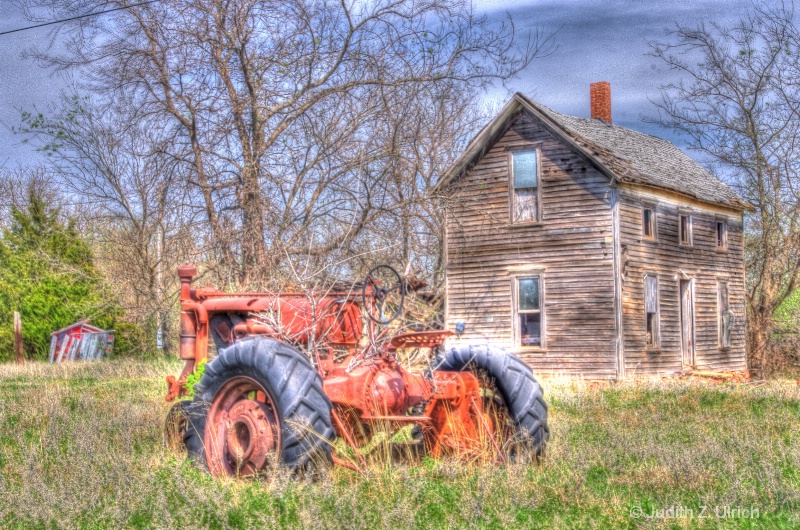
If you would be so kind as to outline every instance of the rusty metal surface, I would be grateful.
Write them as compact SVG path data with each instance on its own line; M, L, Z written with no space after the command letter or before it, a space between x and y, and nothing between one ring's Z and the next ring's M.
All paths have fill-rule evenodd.
M178 378L170 375L166 377L168 391L165 399L168 403L179 397L188 394L189 390L185 385L187 380L188 375L192 373L195 369L195 362L192 358L185 362L184 368Z
M491 447L499 454L500 443L495 438L503 421L487 409L479 380L470 372L434 372L428 375L406 371L395 359L394 350L398 348L430 348L441 345L451 332L442 330L405 333L390 339L386 336L388 328L378 332L375 323L362 316L362 308L354 293L326 293L315 300L311 295L299 293L251 293L229 294L210 289L193 289L191 285L196 268L185 265L178 270L181 280L181 356L187 363L180 377L168 377L168 401L186 393L186 378L208 354L209 337L213 332L218 344L230 344L246 336L265 335L296 345L308 353L320 374L324 390L332 403L332 419L336 433L355 449L366 444L378 426L396 429L411 423L422 426L424 446L430 455L467 455L471 458ZM211 403L204 440L210 469L215 476L257 475L266 465L271 455L278 457L281 432L279 418L266 390L253 379L242 376L227 381Z
M276 406L267 392L257 381L248 377L240 376L228 380L217 393L209 411L206 426L205 440L207 458L209 469L214 476L251 476L263 471L269 462L270 457L277 459L281 438L281 434Z
M428 331L414 332L399 334L392 338L391 345L396 348L431 348L442 345L446 339L455 334L451 331L447 330L430 330Z

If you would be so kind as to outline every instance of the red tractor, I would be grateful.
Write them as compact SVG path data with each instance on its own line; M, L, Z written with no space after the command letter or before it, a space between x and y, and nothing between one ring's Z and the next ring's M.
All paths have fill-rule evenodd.
M187 378L208 360L209 339L216 344L219 355L206 365L191 401L179 401L168 416L168 432L178 432L190 456L216 476L242 476L263 474L271 462L297 470L318 459L359 467L335 455L333 440L339 436L352 448L363 465L358 448L368 443L375 431L397 431L410 424L417 446L433 457L448 455L472 459L482 455L501 462L518 453L534 458L541 454L548 439L547 408L541 389L528 366L511 353L484 344L440 350L449 330L399 332L388 324L400 315L409 286L391 266L376 266L358 287L323 293L225 293L209 288L192 288L196 267L185 265L178 269L181 284L180 357L187 362L179 378L168 376L168 402L188 392ZM427 348L439 352L428 370L413 373L402 366L396 352L403 348Z

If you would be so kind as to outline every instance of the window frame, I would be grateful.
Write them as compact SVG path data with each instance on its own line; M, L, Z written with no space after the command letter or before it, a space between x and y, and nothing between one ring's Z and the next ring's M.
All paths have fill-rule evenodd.
M693 247L693 215L688 212L679 212L678 221L678 237L679 245L687 247ZM687 220L687 240L683 239L682 223L684 218Z
M723 313L729 309L730 309L730 286L728 281L724 278L717 279L717 312L718 334L718 346L720 350L725 351L729 350L732 347L730 343L726 345L725 342L723 324ZM722 297L723 291L724 286L725 300L725 310L723 311Z
M511 308L512 318L512 334L513 348L519 350L541 351L546 348L545 315L545 292L544 271L537 271L528 273L516 275L512 278L512 304ZM539 286L539 310L526 310L520 311L519 306L520 295L519 294L519 285L521 280L538 278ZM538 314L540 315L540 341L539 345L523 345L521 342L521 332L519 318L521 314Z
M721 252L728 251L728 224L726 220L717 219L715 223L716 250ZM720 228L722 228L722 236L720 239Z
M653 242L657 241L657 220L656 209L654 206L646 205L642 207L642 222L641 226L642 234L642 240L645 241ZM652 234L650 236L646 235L645 231L645 227L647 226L645 215L647 211L651 212L650 226Z
M540 145L529 145L523 147L508 149L508 159L507 157L508 173L509 209L509 224L512 226L528 226L540 224L542 217L542 210L541 191L542 187L541 172L541 149ZM534 220L522 221L514 222L514 201L515 197L514 176L514 156L525 153L535 153L536 157L536 179L537 185L535 189L536 203L536 215ZM531 188L521 188L524 189L533 189Z
M660 287L659 274L652 272L646 272L643 279L644 323L644 330L645 346L647 351L652 352L661 351L660 316ZM655 329L654 338L652 344L647 341L647 331L649 319L648 316L651 313L647 311L647 300L648 278L654 278L655 282Z

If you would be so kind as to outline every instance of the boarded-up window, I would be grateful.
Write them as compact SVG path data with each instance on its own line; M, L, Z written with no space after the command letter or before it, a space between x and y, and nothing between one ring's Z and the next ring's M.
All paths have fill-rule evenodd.
M658 278L654 275L649 275L645 277L645 299L646 333L646 343L648 348L657 348L659 345L659 329L658 306Z
M679 232L680 244L685 245L692 245L692 219L691 215L683 215L683 214L679 216Z
M536 222L539 218L538 191L538 163L536 150L513 153L512 158L512 176L511 197L512 203L511 207L512 223Z
M652 240L656 239L655 216L655 211L651 208L644 208L642 212L642 233L644 239Z
M730 308L729 303L728 284L724 282L719 282L718 287L719 333L719 343L721 348L729 348L731 345L731 337L732 329L735 323L735 317L733 312Z
M716 224L717 244L716 245L718 250L723 250L727 248L727 223L723 221L718 221Z
M515 322L517 326L516 335L517 346L521 347L542 346L542 310L541 279L540 275L531 277L517 279L516 286Z

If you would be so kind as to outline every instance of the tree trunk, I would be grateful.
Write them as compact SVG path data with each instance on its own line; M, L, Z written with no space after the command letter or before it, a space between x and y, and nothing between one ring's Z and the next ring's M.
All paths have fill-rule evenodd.
M748 338L748 364L751 371L756 377L763 378L767 375L768 367L768 354L769 342L772 331L772 319L770 315L763 313L753 312L749 324L747 332Z
M242 209L242 267L240 277L243 284L248 286L262 279L264 271L260 270L259 265L265 263L267 251L264 236L264 215L258 176L257 172L254 168L246 167L242 174L242 188L240 202Z
M14 346L17 364L24 364L25 362L23 351L23 346L21 326L21 318L19 312L14 311Z

